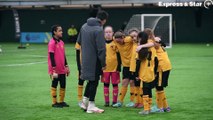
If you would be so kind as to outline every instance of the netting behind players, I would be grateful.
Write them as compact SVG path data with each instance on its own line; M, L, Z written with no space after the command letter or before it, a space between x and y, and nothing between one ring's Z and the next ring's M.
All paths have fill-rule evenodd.
M133 27L138 29L141 30L141 14L135 14L137 15L133 15L130 19L124 30L125 33L127 33L129 29L133 28Z
M139 30L143 30L145 28L151 28L154 32L155 35L160 37L162 40L162 41L166 43L167 47L172 47L172 28L171 24L172 26L171 20L172 22L171 14L136 14L131 17L124 31L126 32L130 29L134 27L138 28Z

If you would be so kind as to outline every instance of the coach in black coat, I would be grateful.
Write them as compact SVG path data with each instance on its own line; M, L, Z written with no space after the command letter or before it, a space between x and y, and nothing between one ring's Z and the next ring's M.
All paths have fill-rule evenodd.
M96 18L89 18L85 24L82 27L79 34L77 41L81 46L82 55L81 74L81 79L90 81L86 84L86 87L83 98L81 108L87 110L87 113L100 112L98 113L105 111L96 107L94 102L98 84L99 79L103 69L105 69L106 63L105 64L106 54L105 40L104 35L103 26L106 22L108 15L105 11L99 11ZM89 98L89 103L87 107L87 104Z
M105 58L106 56L105 41L103 29L101 22L101 20L97 18L89 18L86 23L82 26L77 42L81 45L82 56L81 75L81 79L93 81L99 76L101 72L103 67L105 67Z

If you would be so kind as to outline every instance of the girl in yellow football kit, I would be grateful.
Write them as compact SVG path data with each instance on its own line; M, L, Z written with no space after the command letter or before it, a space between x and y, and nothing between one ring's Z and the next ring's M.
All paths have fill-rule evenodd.
M157 107L159 108L158 112L165 112L163 111L169 112L171 111L170 107L168 105L165 93L164 88L168 86L168 80L171 68L171 63L169 59L168 55L164 47L165 47L161 40L156 38L157 41L156 42L155 48L156 48L157 55L159 62L158 66L158 70L156 80L157 80L156 91L156 99Z
M131 96L130 97L130 101L134 101L134 80L131 80L132 76L132 75L129 69L130 67L130 61L132 52L133 42L132 37L130 36L125 36L123 32L121 31L119 31L114 34L114 36L116 45L120 54L122 66L123 66L123 70L122 73L123 77L121 90L119 95L119 99L117 103L112 106L115 107L121 107L123 105L123 101L127 91L128 85L129 83L130 85L130 92ZM126 105L129 105L130 103L133 104L132 106L134 106L134 103L132 102L131 102Z
M136 75L136 63L138 55L138 52L137 54L136 49L139 43L138 42L137 35L138 37L139 30L137 28L133 28L129 30L129 35L132 37L133 41L133 45L131 58L130 63L130 72L132 72L132 78L130 79L134 80L134 85L135 85L134 89L134 93L135 103L131 104L127 104L127 107L132 107L139 108L143 107L143 101L142 96L143 94L141 89L140 88L140 81L137 79L135 78L139 76Z
M144 48L140 50L138 54L139 54L139 58L140 62L137 62L137 64L136 68L138 68L138 66L140 66L138 70L138 79L141 80L142 84L143 98L144 109L140 112L138 113L144 115L145 115L149 114L151 110L152 98L152 88L156 87L155 86L155 75L157 70L158 62L156 56L156 51L154 47L149 47L151 48ZM148 39L148 34L144 32L140 32L138 35L138 38L140 42L140 44L144 44L154 42L150 39Z
M113 87L113 91L112 92L113 98L112 105L116 104L117 103L117 99L119 88L118 90L118 85L120 81L120 62L119 56L117 54L117 48L115 42L114 40L113 42L113 28L110 26L106 26L104 29L104 34L106 41L106 68L103 72L102 79L103 84L104 82L104 91L105 107L108 107L110 103L109 95L109 91L110 81L111 81Z
M137 48L139 50L143 48L146 48L155 46L157 56L159 64L158 63L158 68L156 78L156 102L158 109L152 112L162 112L160 113L167 111L165 112L170 112L171 110L169 106L168 105L164 90L165 87L168 86L168 80L171 68L171 63L169 59L168 55L165 49L166 45L163 43L159 37L155 37L153 31L151 29L147 28L144 31L152 37L152 40L153 38L155 42L153 43L149 43L142 45Z
M76 42L75 46L76 52L76 59L78 71L78 85L77 89L78 93L78 105L81 106L83 93L84 85L83 87L84 83L84 79L83 81L80 77L81 73L81 46Z

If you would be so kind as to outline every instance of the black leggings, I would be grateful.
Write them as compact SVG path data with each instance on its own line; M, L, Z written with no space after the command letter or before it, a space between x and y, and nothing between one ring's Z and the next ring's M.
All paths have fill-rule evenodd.
M78 81L78 85L83 85L84 84L84 80L80 79Z
M58 82L60 82L60 88L65 88L66 86L66 79L65 74L58 74L58 78L54 78L52 81L52 85L51 86L55 88L57 88Z
M149 95L149 98L152 98L152 89L147 87L143 87L142 91L143 89L143 95Z
M80 70L79 72L78 81L78 85L83 85L84 84L84 80L83 80L80 78L81 74Z
M110 84L108 83L104 83L104 87L108 87L109 89ZM114 87L118 87L118 84L112 84L114 89Z
M97 90L99 80L94 80L96 81L91 81L87 82L87 83L84 94L85 97L89 98L89 101L95 101L95 98Z
M159 91L163 91L165 89L161 86L156 86L156 90Z
M134 80L134 83L136 87L140 87L140 85L141 81L139 80Z

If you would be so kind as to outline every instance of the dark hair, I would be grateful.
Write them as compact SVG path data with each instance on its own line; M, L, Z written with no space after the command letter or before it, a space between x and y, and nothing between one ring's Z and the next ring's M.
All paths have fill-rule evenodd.
M118 38L124 38L125 37L125 33L124 35L123 31L117 31L117 33L116 31L114 35L115 39Z
M152 29L150 28L146 28L145 27L144 32L148 34L148 38L151 39L155 39L153 37L154 33Z
M108 19L108 13L105 11L102 10L98 11L98 12L96 16L97 18L101 20L105 20Z
M140 41L140 46L142 44L146 44L148 40L148 34L145 32L139 32L138 35L138 39L140 39L139 43Z
M162 41L158 42L162 45L160 46L166 47L166 44Z
M144 60L146 59L144 58L147 58L149 53L148 48L143 48L138 52L138 56L141 61Z
M52 36L56 35L54 34L54 30L56 32L59 26L60 27L62 26L58 25L53 25L51 28Z
M139 43L140 41L140 46L142 44L146 44L148 40L148 34L144 32L139 32L138 37L138 39L140 39ZM143 48L138 52L140 53L138 53L140 61L141 60L145 60L143 59L147 58L149 53L148 48Z

